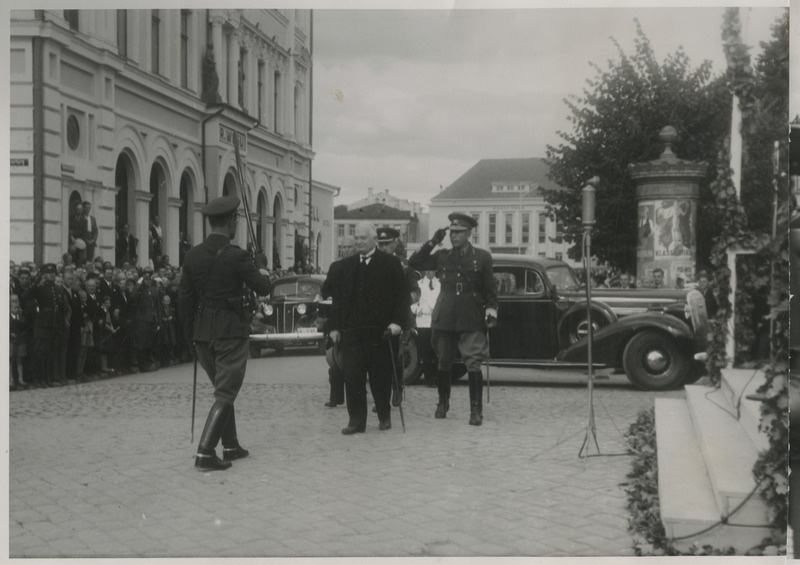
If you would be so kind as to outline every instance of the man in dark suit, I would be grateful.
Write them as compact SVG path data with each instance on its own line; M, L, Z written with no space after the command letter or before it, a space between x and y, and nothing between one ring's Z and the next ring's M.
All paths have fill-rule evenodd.
M341 342L346 384L346 395L349 423L341 432L346 435L365 432L367 415L366 385L367 375L380 422L379 430L391 429L390 404L393 359L390 346L396 351L401 328L408 316L410 299L400 259L376 249L376 230L370 223L361 223L356 226L354 236L357 254L341 260L341 298L339 305L333 308L330 320L330 337L334 344Z
M330 266L326 279L321 288L321 295L322 299L332 298L332 308L336 307L341 301L341 294L344 290L341 285L341 274L342 260L354 254L354 237L345 235L340 242L341 259L333 262ZM345 403L345 383L344 374L341 367L336 362L329 362L329 376L330 392L329 399L324 405L328 407L335 407ZM326 359L335 359L334 354L338 354L339 345L334 345L336 351L326 355Z
M198 447L195 466L204 470L223 470L229 468L232 460L248 457L249 452L238 443L234 411L234 402L243 383L249 351L249 321L243 307L242 292L244 284L261 296L270 294L272 285L268 277L260 274L247 251L230 243L236 233L240 200L235 196L224 196L211 201L201 211L208 218L211 231L204 242L191 249L185 257L178 297L179 316L187 341L194 344L195 355L213 384L215 401L210 410ZM216 457L216 445L222 439L223 459Z
M451 368L454 352L457 348L467 369L469 378L470 410L469 425L482 425L482 395L483 381L481 365L490 353L485 329L496 326L497 319L497 299L493 271L493 262L490 252L473 247L470 243L473 228L477 227L477 220L465 214L453 213L447 216L451 223L449 227L452 248L431 252L445 238L446 229L437 230L432 240L425 243L409 260L409 266L420 271L436 270L441 283L441 288L432 316L432 343L437 353L439 368L437 381L439 400L435 414L435 418L445 418L449 407Z
M128 224L123 224L120 232L117 238L116 245L116 263L118 267L123 265L123 263L127 262L132 265L136 264L138 259L137 254L137 248L138 240L130 233Z

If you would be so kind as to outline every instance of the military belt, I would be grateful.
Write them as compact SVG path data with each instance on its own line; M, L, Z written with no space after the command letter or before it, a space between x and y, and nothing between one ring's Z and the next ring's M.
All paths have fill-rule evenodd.
M465 292L475 292L474 287L470 284L460 282L454 283L443 283L441 287L441 291L454 292L458 295Z

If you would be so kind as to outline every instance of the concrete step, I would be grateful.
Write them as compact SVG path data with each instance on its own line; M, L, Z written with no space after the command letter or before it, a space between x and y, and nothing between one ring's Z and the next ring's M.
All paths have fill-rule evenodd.
M721 516L695 430L687 402L682 399L661 399L655 399L655 414L657 445L659 498L661 517L667 537L671 539L677 548L686 551L693 543L709 544L715 547L734 547L740 555L760 543L770 532L769 528L732 526L719 523Z
M766 377L762 370L748 369L722 369L721 389L733 408L740 414L740 422L748 434L758 450L765 450L769 448L769 440L766 434L758 430L761 417L761 401L747 399L747 395L756 394L757 389L765 382Z
M729 519L730 524L759 525L768 525L768 506L758 493L750 495L755 486L752 469L758 455L758 451L721 389L697 385L690 385L685 387L691 417L720 514L727 516L742 503L742 505Z

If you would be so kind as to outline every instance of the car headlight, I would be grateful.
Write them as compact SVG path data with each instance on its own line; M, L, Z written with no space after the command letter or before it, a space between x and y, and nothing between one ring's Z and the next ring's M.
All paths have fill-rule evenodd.
M267 316L271 316L273 314L274 310L273 306L271 305L266 305L265 309L265 313Z
M297 312L301 315L303 315L306 313L307 309L307 308L306 304L299 304L296 308Z

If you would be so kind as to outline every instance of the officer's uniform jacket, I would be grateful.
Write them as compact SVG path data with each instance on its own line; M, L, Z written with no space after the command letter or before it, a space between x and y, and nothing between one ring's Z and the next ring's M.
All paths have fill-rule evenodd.
M65 330L69 322L71 314L71 309L66 291L61 287L49 282L45 282L32 288L30 294L30 298L35 309L34 332L34 337L57 334Z
M409 260L409 264L412 268L422 271L435 269L441 284L441 289L431 317L431 329L461 332L474 331L483 331L485 327L485 311L488 307L497 310L497 297L493 274L493 262L490 252L476 248L467 241L461 250L451 249L442 249L431 254L432 246L428 244L422 246Z
M187 341L208 342L218 339L233 338L248 338L250 331L250 323L243 306L243 284L261 296L271 294L272 285L269 279L258 272L250 254L239 246L231 244L229 238L220 234L210 234L205 241L187 252L182 268L183 272L179 289L177 310Z

